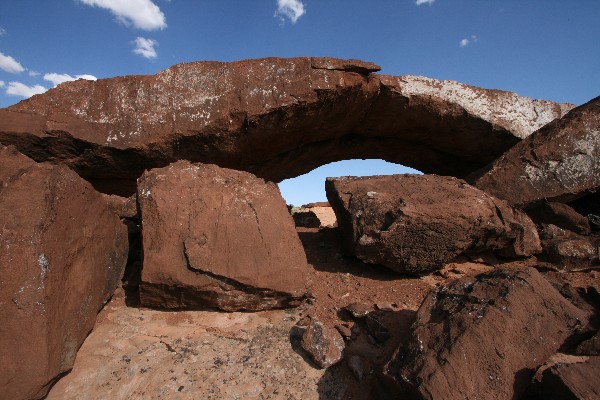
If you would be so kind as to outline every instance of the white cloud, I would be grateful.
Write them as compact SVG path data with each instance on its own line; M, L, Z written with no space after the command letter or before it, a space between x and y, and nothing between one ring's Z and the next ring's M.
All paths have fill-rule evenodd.
M305 6L301 0L277 0L278 7L274 15L278 17L283 21L286 16L292 23L296 23L298 19L306 13Z
M5 86L5 82L4 81L0 81L0 88L3 88Z
M470 38L463 38L459 43L460 47L465 47L471 44L472 43L476 43L478 40L477 36L472 34Z
M36 94L46 93L47 89L41 85L29 86L19 82L10 82L6 89L6 94L11 95L19 96L21 97L28 98Z
M416 5L428 4L430 5L436 0L416 0Z
M134 48L133 52L145 58L152 59L157 58L157 54L155 46L158 46L158 41L141 37L137 37L134 42L136 47Z
M0 69L10 73L20 73L24 71L25 69L20 63L16 61L13 57L5 55L4 54L0 52Z
M30 70L29 69L28 74L31 77L36 77L40 75L40 73L38 71Z
M54 87L61 83L69 81L74 81L78 79L97 80L95 76L87 74L72 76L68 74L46 73L43 78L45 80L53 83Z
M127 25L131 25L138 29L149 30L163 29L167 27L165 16L157 5L151 0L78 0L88 6L94 6L110 10L118 21Z

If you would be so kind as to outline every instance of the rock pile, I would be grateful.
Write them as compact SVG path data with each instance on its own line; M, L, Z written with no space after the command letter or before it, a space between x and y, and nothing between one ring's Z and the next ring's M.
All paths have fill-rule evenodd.
M114 345L111 349L147 343L157 355L164 348L173 363L184 358L197 366L195 374L207 369L203 355L189 349L201 344L201 334L218 332L232 342L245 342L250 352L273 350L265 360L276 360L260 370L273 375L263 382L283 382L291 375L272 340L255 339L242 327L192 329L178 318L179 310L217 309L232 312L224 320L239 318L235 311L259 311L302 306L292 314L268 314L255 320L294 324L287 344L326 371L347 371L360 385L363 398L460 399L465 398L540 399L559 392L565 398L598 398L599 258L600 97L580 106L526 99L515 94L420 77L378 75L379 66L364 61L306 58L178 64L157 74L68 83L0 111L0 395L12 399L42 399L73 366L76 353L93 327L98 313L122 280L127 305L174 311L167 317L149 313L186 329L186 337L164 343L161 334ZM298 175L326 163L349 158L381 158L423 170L427 175L327 178L326 187L329 204L312 204L292 218L274 182ZM189 378L185 386L169 383L171 389L191 398L208 397L215 386ZM315 390L312 397L298 380L302 398L343 398L339 389ZM293 392L263 385L259 395L295 397ZM53 398L65 398L69 385L63 381ZM253 358L223 349L242 364ZM227 375L232 379L254 379L243 371ZM260 329L258 322L253 332L282 332L281 328ZM254 392L254 384L246 383L238 394ZM144 387L144 377L136 376L136 387ZM322 372L323 381L341 376ZM216 356L213 366L228 364ZM176 371L162 365L160 371Z

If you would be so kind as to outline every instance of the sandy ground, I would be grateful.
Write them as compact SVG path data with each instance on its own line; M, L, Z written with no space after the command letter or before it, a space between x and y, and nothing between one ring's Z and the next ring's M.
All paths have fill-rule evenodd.
M465 261L449 265L440 273L419 278L400 276L379 266L367 265L353 258L341 257L336 231L327 229L297 228L309 261L307 276L312 298L297 309L251 313L204 311L167 312L126 306L123 291L119 289L109 304L100 312L96 326L79 351L73 370L53 387L48 399L288 399L364 399L377 398L378 374L382 364L402 342L408 339L415 313L424 298L431 289L463 274L473 274L489 270L490 266ZM307 315L319 319L329 326L343 325L358 332L353 340L347 342L346 359L355 354L363 362L364 376L359 380L344 361L326 370L318 369L301 350L298 339L290 335L293 325ZM365 322L351 317L343 307L358 302L370 308L391 334L388 340L378 341L368 334ZM584 285L592 281L598 282L598 275L581 274L573 276L573 283Z

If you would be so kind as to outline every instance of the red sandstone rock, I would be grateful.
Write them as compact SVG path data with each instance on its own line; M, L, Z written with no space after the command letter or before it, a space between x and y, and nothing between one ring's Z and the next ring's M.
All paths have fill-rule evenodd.
M590 225L588 219L584 216L580 214L567 204L552 202L542 204L538 207L528 210L527 213L536 224L552 224L561 228L569 230L579 234L583 234L586 235L591 233Z
M526 207L531 207L545 200L569 201L600 188L600 96L583 105L572 110L561 119L551 122L512 148L490 166L488 171L475 181L475 185L493 195L506 200L511 204Z
M138 198L142 221L143 252L144 256L140 292L142 305L163 308L196 308L215 307L225 310L257 310L298 305L306 290L304 279L307 265L305 255L284 201L274 183L267 183L249 173L221 168L214 165L192 164L186 161L180 161L167 167L146 172L138 182Z
M457 83L410 76L394 77L372 74L380 67L363 61L305 57L288 59L272 58L230 62L198 62L175 65L152 76L129 76L98 80L69 82L0 111L0 143L13 144L37 161L47 160L69 165L103 191L123 195L135 191L135 180L146 169L163 166L180 159L210 163L252 172L263 178L276 181L300 175L328 162L356 158L380 158L410 166L425 172L463 176L486 165L531 132L565 113L572 106L546 101L534 101L508 92L480 89Z
M533 267L522 270L498 270L485 274L461 279L441 288L428 296L419 310L413 328L412 338L405 348L399 348L384 372L395 380L399 392L406 391L418 399L513 399L524 393L533 376L533 371L558 349L569 336L584 326L590 314L577 308L563 297Z
M39 164L20 154L13 148L0 146L0 253L0 396L4 399L39 399L44 397L53 383L72 367L77 351L94 325L97 313L112 294L123 273L127 255L127 230L107 206L99 193L67 167Z
M586 357L575 357L563 355L562 359L558 359L550 365L546 366L541 375L540 381L534 387L534 398L541 400L550 399L573 400L585 400L600 399L600 385L598 379L600 376L600 356Z
M308 352L317 365L322 368L327 368L340 362L343 357L343 351L345 346L344 341L341 335L336 329L327 327L321 322L312 318L303 335L301 344L303 349Z
M600 269L600 238L593 236L587 236L570 234L564 237L542 240L543 255L546 260L557 266L562 270L575 271L582 271L590 269Z
M389 175L391 176L328 178L326 182L326 190L329 201L334 208L347 252L368 263L381 264L400 272L421 273L439 269L453 258L464 253L474 254L488 252L510 257L528 256L541 250L535 226L525 214L510 207L503 201L490 196L458 179L431 175Z

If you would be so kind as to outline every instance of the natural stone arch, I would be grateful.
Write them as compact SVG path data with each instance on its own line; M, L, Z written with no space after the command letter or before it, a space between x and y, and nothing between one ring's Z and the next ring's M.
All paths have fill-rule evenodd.
M129 76L98 80L69 82L47 92L0 111L0 144L14 144L22 152L39 161L66 163L102 190L109 192L133 192L136 178L146 169L163 166L179 159L209 163L252 172L268 180L278 181L300 175L329 162L355 158L379 158L430 173L462 177L488 164L522 138L568 111L571 105L529 99L509 92L481 89L457 83L412 76L397 77L374 74L380 67L363 61L305 57L289 59L269 58L226 63L200 62L176 65L152 76Z

